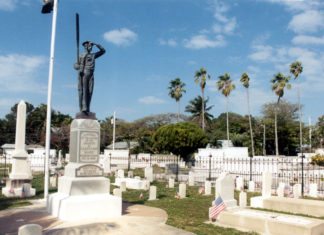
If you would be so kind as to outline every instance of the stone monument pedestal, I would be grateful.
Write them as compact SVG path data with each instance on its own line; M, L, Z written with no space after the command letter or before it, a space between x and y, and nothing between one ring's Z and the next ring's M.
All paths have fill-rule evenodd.
M50 195L49 198L47 208L52 215L66 221L72 221L88 219L106 219L122 215L122 198L114 196L109 194L110 186L110 180L102 176L104 175L103 169L99 165L100 127L98 120L88 119L75 119L71 124L70 151L70 162L65 168L65 175L59 178L58 187L58 192Z
M26 119L26 106L25 102L21 101L18 105L17 112L16 128L15 143L15 150L13 154L12 170L9 176L6 180L6 187L2 188L2 194L8 197L30 197L35 196L36 190L31 186L32 174L30 166L27 160L28 154L25 149L25 141Z

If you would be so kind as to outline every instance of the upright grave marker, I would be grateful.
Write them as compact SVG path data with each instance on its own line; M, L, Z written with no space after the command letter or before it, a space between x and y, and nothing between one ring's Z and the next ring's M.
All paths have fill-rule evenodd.
M36 195L36 190L31 187L32 174L30 166L27 160L28 154L25 148L26 119L26 105L24 101L20 101L17 108L16 132L15 139L15 149L12 156L13 159L12 164L12 170L9 177L6 181L6 187L2 188L2 194L8 197L30 197Z

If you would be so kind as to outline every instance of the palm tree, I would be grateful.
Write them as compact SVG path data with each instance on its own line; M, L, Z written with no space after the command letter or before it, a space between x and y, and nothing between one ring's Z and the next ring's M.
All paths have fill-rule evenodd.
M271 81L272 85L272 89L278 97L277 103L277 107L275 110L275 140L276 152L276 156L279 156L278 142L277 123L277 114L280 101L284 94L284 90L286 86L288 90L289 89L291 88L291 85L289 84L290 76L285 76L281 73L277 73L272 79Z
M202 103L204 103L204 91L206 84L207 79L210 79L210 75L208 75L206 69L204 68L200 68L200 70L196 71L195 74L195 83L200 85L202 96ZM206 105L201 105L202 110L201 115L202 115L201 122L202 129L205 130L205 112L204 107Z
M226 115L227 121L227 141L229 141L229 125L228 108L228 98L231 92L231 91L235 89L235 85L233 84L231 78L230 80L230 76L228 73L224 73L226 74L219 76L219 80L217 82L217 87L222 93L226 98L226 109L227 117Z
M302 63L298 61L294 61L290 66L290 73L294 75L294 79L296 80L301 73L302 73L303 69ZM299 118L300 136L300 151L302 151L302 120L301 122L302 116L301 108L300 95L300 87L298 86L297 94L298 98L298 104L299 114Z
M176 78L176 79L170 81L170 86L168 87L169 91L169 94L171 98L175 99L178 104L178 111L177 120L179 123L180 111L180 100L182 96L186 91L184 88L185 87L185 83L182 82L180 78Z
M256 155L255 154L254 149L254 143L253 134L252 125L250 109L249 89L249 83L250 79L247 73L243 73L240 80L243 85L246 89L247 99L248 115L249 119L250 135L251 139L251 148L252 156Z
M198 121L196 122L201 123L202 115L202 105L204 102L204 119L208 122L212 121L213 115L208 112L209 111L211 110L213 106L206 107L209 100L207 96L207 98L203 103L202 98L203 97L199 96L189 101L189 106L188 104L185 108L185 112L188 112L192 114L192 120L194 121Z

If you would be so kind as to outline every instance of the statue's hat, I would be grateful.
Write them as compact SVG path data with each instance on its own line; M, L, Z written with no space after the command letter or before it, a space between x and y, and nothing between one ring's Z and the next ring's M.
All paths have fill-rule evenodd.
M86 44L91 44L91 42L90 41L86 41L81 44L84 46L88 45Z

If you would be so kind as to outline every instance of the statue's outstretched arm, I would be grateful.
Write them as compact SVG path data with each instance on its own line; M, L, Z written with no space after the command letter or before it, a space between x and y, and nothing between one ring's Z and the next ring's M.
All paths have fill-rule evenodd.
M106 52L104 48L99 44L93 43L93 45L95 45L99 50L99 51L95 53L95 58L97 58L101 56Z

